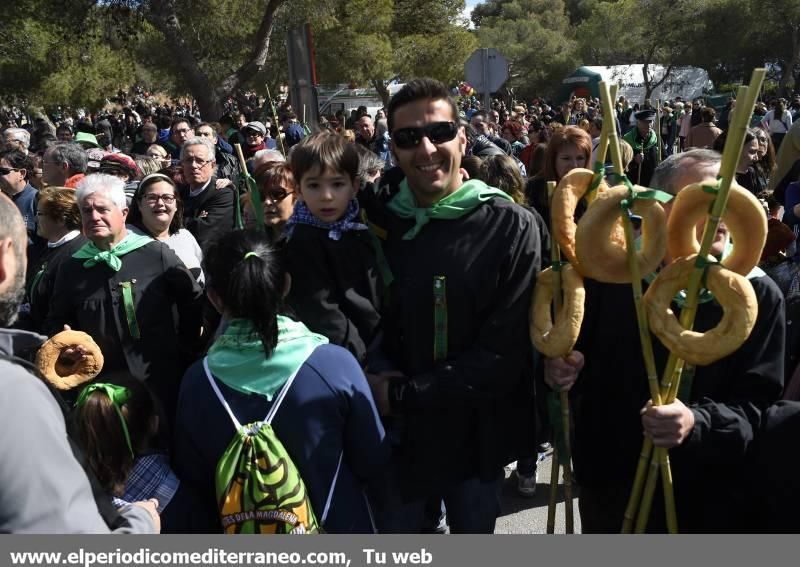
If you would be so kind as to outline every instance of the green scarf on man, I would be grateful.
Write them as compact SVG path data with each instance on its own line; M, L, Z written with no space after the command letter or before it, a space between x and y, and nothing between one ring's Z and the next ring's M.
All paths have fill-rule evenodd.
M120 242L109 250L101 250L91 241L89 241L71 256L74 258L87 260L83 263L83 268L90 268L102 262L106 264L113 270L117 272L121 269L122 265L121 257L131 252L148 244L153 241L152 237L136 234L129 231L126 237Z
M623 136L623 139L630 144L635 152L641 152L646 151L657 145L657 136L655 131L651 129L646 140L641 137L638 128L633 128Z
M400 217L415 220L415 226L402 236L403 240L411 240L415 238L426 224L432 219L445 220L450 220L462 217L493 197L497 197L512 201L511 197L501 190L490 187L480 180L472 179L465 182L455 191L429 207L419 207L406 179L400 184L400 192L388 203L388 209Z

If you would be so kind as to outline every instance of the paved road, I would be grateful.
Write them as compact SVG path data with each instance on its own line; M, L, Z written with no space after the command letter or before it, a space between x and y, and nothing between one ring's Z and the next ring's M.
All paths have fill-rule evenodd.
M546 534L546 525L552 460L550 456L538 464L538 483L536 495L532 498L525 498L518 495L516 491L516 476L510 467L506 467L506 480L503 487L503 506L501 517L497 519L495 533L512 534ZM564 515L564 501L562 480L556 514L555 534L565 534ZM576 497L573 501L575 533L580 533L580 520Z

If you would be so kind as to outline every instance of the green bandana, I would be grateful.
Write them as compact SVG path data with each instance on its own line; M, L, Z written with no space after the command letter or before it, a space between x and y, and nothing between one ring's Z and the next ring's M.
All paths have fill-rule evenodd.
M72 256L77 259L87 259L82 265L86 268L90 268L101 262L105 263L113 270L117 272L121 269L122 265L120 257L126 254L144 246L153 241L152 237L135 234L129 231L126 237L118 244L108 251L104 251L97 248L93 242L89 241L76 252Z
M483 182L476 179L467 181L458 189L430 207L418 207L414 196L405 178L400 186L400 191L388 204L388 209L402 218L415 218L415 226L402 236L403 240L413 240L431 219L439 219L448 220L460 218L493 197L499 197L513 202L510 196L498 189L490 187Z
M325 337L311 332L304 324L279 315L278 320L278 344L269 358L265 358L263 345L251 322L244 319L233 319L225 331L212 346L208 355L209 368L215 377L236 391L248 394L254 393L264 396L270 401L283 384L294 374L318 346L330 342Z
M637 128L636 127L623 136L623 139L631 145L634 150L640 152L645 151L653 147L657 144L657 136L654 130L651 129L646 140L642 139Z

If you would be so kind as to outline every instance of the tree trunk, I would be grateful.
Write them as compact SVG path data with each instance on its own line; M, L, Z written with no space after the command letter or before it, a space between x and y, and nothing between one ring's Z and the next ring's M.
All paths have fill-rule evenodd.
M176 0L153 0L145 13L146 19L163 34L167 44L176 59L192 95L197 101L200 112L207 119L216 120L223 114L223 100L231 95L244 83L253 77L263 68L268 54L271 34L274 26L276 11L286 0L269 0L255 39L255 44L249 58L235 71L221 81L217 87L211 87L209 77L204 73L184 37L177 14Z
M794 26L792 30L792 54L790 59L782 69L781 78L779 82L778 89L779 93L785 96L790 96L792 93L790 87L794 80L794 72L795 68L800 62L800 33L799 26Z
M383 103L384 107L388 107L390 99L391 98L389 92L388 88L384 81L379 79L372 79L371 82L374 88L375 88Z

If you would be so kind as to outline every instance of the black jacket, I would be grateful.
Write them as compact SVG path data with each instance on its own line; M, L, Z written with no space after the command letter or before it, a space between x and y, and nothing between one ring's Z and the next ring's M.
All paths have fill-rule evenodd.
M469 478L495 479L504 464L535 453L532 353L528 329L528 311L540 259L539 232L533 215L522 207L505 200L493 198L457 220L431 220L412 241L401 238L414 225L413 221L396 217L384 207L396 192L402 172L396 168L385 175L380 188L359 193L370 220L377 228L394 279L383 314L383 353L408 379L396 381L389 389L394 419L404 431L397 452L404 465L405 492L414 495L435 492L445 484ZM446 359L434 361L434 276L446 277Z
M201 322L200 302L202 291L195 279L171 249L159 241L154 241L123 256L121 269L116 273L103 262L87 269L83 266L84 260L70 258L62 264L56 277L48 314L42 328L48 336L60 332L65 324L91 335L104 355L103 373L126 370L139 380L146 381L163 404L169 418L173 417L180 378L192 359L192 349L197 343ZM132 282L136 318L141 338L134 338L125 311L121 288L121 282Z
M673 472L679 529L691 532L738 531L741 527L741 498L746 487L751 484L744 473L754 438L761 425L764 410L780 396L783 386L784 324L784 303L780 291L768 276L750 279L758 299L759 311L755 326L749 338L736 352L710 365L697 368L690 393L680 393L679 397L694 413L695 425L686 441L669 452ZM617 515L619 527L636 468L643 439L640 411L650 397L641 350L631 289L629 285L602 284L587 278L584 322L576 349L585 355L585 365L573 390L575 429L573 457L582 488L622 495L615 508L606 512ZM701 332L716 326L721 316L721 308L714 302L700 304L694 329ZM651 528L663 529L663 499L659 488L654 501ZM658 338L652 339L660 379L668 354Z
M346 231L338 241L329 238L327 230L303 224L295 225L294 230L285 247L285 256L288 270L292 277L291 289L287 300L300 320L311 330L327 337L332 343L345 347L363 364L367 349L376 334L380 320L380 301L383 288L375 261L375 253L369 233L365 231Z
M217 177L212 177L206 189L196 197L191 197L189 187L181 187L181 197L183 204L184 225L195 237L202 250L206 251L211 241L216 237L233 230L235 223L235 211L236 199L234 189L229 186L218 190L215 186Z
M29 310L20 316L20 327L32 331L41 332L43 323L46 318L52 293L59 267L64 261L68 261L74 253L86 243L87 239L83 235L79 235L73 239L56 248L47 248L28 266L26 278L26 302Z

